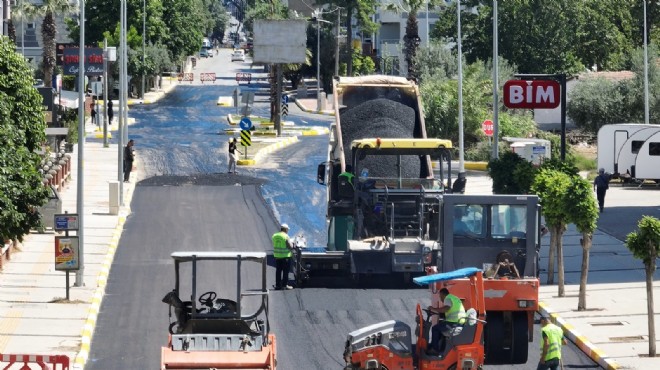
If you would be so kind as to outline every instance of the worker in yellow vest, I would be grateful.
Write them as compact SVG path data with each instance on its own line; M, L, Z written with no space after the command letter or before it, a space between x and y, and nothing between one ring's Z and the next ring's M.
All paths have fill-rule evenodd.
M443 340L441 346L440 344L442 339L448 331L457 326L463 325L465 321L466 313L465 309L460 298L452 294L450 294L447 288L442 288L439 292L440 301L442 306L438 307L429 306L428 310L432 313L444 314L444 318L431 328L432 339L429 345L427 355L436 356L443 353L445 344Z
M289 228L287 224L282 224L279 231L272 236L273 249L274 247L273 255L275 259L276 269L276 278L275 289L280 290L284 289L289 290L294 288L288 284L289 273L291 266L291 261L293 254L293 245L288 235Z
M561 346L567 342L563 335L563 330L559 327L550 322L549 316L541 316L541 332L542 336L541 347L541 355L537 370L557 370L561 360Z

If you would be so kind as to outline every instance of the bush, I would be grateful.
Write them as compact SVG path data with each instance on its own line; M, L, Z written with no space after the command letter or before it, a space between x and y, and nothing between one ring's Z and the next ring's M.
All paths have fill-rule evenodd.
M490 161L492 154L492 146L491 142L487 141L482 141L465 150L465 159L469 161ZM506 142L499 141L499 151L500 155L505 152L510 150Z
M535 177L537 170L530 162L511 151L507 151L501 154L498 159L492 160L488 164L488 172L493 181L493 193L498 194L528 194Z

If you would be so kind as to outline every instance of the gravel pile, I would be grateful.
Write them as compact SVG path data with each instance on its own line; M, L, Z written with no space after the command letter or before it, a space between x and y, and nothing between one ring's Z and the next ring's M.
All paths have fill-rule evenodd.
M345 111L341 115L342 140L344 144L346 164L352 164L351 142L358 139L378 137L383 138L414 138L416 115L414 109L406 105L387 99L375 99L361 104ZM397 162L396 156L371 156L362 161L364 167L369 168L369 177L398 177L398 171L396 166ZM420 171L420 161L418 157L408 156L401 157L402 177L419 177Z

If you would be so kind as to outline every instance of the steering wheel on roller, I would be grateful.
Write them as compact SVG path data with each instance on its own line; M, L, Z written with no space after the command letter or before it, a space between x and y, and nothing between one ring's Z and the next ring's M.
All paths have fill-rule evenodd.
M212 307L217 296L216 292L212 291L209 291L204 293L198 298L199 303L208 307Z

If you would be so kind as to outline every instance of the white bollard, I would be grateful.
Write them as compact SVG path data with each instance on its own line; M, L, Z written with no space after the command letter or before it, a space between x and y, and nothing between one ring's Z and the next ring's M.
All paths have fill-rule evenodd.
M119 181L109 181L109 214L114 215L118 215L120 206L120 200Z

